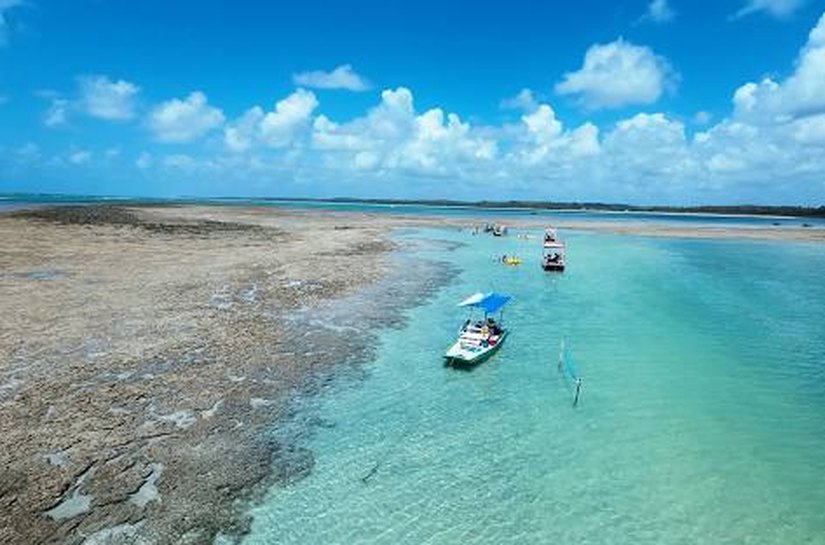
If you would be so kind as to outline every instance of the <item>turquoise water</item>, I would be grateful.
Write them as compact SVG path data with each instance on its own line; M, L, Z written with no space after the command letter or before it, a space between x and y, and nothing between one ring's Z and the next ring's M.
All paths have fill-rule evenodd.
M341 381L333 390L307 403L326 423L303 445L312 450L317 462L307 478L273 490L253 511L254 527L243 543L417 543L625 543L800 544L825 543L825 309L825 252L818 245L667 239L567 233L569 270L561 276L543 273L538 266L538 243L509 238L502 240L443 230L403 235L408 239L434 238L468 243L454 250L439 246L417 250L415 257L450 261L463 268L458 278L423 306L410 310L406 328L383 331L376 360L366 364L366 379ZM455 303L475 289L508 291L515 297L504 316L513 333L497 355L471 372L443 368L440 357L464 316ZM573 384L557 371L559 345L564 338L584 383L578 407L572 407ZM523 267L511 268L493 263L490 256L507 252L527 258Z

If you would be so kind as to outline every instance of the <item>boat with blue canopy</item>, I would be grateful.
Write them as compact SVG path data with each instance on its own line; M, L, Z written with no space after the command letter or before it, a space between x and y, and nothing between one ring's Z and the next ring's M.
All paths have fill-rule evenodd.
M479 311L484 314L482 319L476 319L468 318L460 329L458 339L449 348L444 355L447 365L473 365L486 359L495 353L507 337L508 330L502 326L503 307L512 299L509 295L492 292L486 293L478 292L466 298L457 306L467 308L472 311ZM498 312L498 319L492 317Z

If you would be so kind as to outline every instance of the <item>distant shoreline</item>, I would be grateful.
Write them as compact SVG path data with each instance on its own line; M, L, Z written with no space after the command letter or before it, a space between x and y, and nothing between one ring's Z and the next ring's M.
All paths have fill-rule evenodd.
M193 204L220 204L289 203L306 203L352 205L395 206L426 206L436 208L539 212L596 212L622 214L628 213L643 214L658 214L680 216L722 217L799 218L825 218L825 204L817 207L777 205L710 205L688 206L636 205L617 203L533 201L510 200L504 201L466 201L442 199L384 199L339 197L329 198L279 197L174 197L170 198L48 194L0 193L0 202L28 202L32 204L89 203L109 202L125 205L133 204L138 205L150 204L155 206Z
M408 206L412 205L455 208L574 212L643 213L682 215L717 216L795 217L810 217L825 218L825 205L817 207L774 205L711 205L689 206L639 205L615 203L587 202L519 201L514 200L502 201L472 201L436 200L374 199L359 199L341 197L328 199L296 198L260 199L287 202L304 202Z

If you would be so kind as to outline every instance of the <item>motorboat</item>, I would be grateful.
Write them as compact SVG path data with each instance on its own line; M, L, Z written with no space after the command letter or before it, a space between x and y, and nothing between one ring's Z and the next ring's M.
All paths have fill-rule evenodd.
M494 224L492 228L492 232L493 236L499 237L507 235L508 229L506 225L500 224Z
M512 297L508 295L491 292L486 294L479 292L468 297L457 305L477 313L482 312L481 320L478 316L468 318L459 330L458 339L449 347L444 356L446 365L459 366L470 366L480 363L494 354L500 347L508 335L508 330L502 326L503 308ZM498 312L498 320L492 317Z
M545 230L543 242L542 267L545 271L564 271L565 267L565 258L566 246L559 238L555 229L549 228Z

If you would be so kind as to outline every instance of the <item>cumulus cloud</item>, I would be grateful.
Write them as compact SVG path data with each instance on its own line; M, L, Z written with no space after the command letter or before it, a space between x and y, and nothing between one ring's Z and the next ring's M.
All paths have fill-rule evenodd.
M272 147L283 147L290 144L295 136L296 132L307 126L312 113L319 104L313 92L302 89L298 89L286 98L277 102L273 111L267 112L260 121L260 136L265 143Z
M231 123L224 130L224 142L231 151L242 152L247 150L258 144L264 145L272 148L283 148L287 147L297 140L301 134L309 129L313 111L319 105L316 96L310 91L303 89L298 90L276 103L272 111L266 112L259 106L255 106L246 111L242 116Z
M666 23L672 21L676 16L675 10L669 5L668 0L653 0L649 3L646 13L641 17L641 22Z
M614 130L607 135L604 142L606 153L614 162L625 164L629 161L638 165L644 165L648 171L653 170L661 174L674 173L674 169L682 168L681 161L687 160L687 139L684 126L681 122L670 119L663 113L639 113L630 118L619 121Z
M0 0L0 48L8 45L9 36L11 31L7 15L10 10L23 5L23 0Z
M742 7L733 17L738 18L757 13L762 12L779 19L787 18L808 2L806 0L747 0Z
M69 96L54 90L41 90L34 93L39 97L49 102L49 106L43 117L43 121L46 126L51 128L63 126L68 124L70 114L82 114L101 119L112 121L126 121L134 118L136 114L136 98L141 89L136 85L125 80L114 81L105 75L80 76L77 80L77 95Z
M300 116L311 121L311 132L299 131L274 164L322 183L362 187L365 193L379 193L384 184L395 180L414 194L449 195L471 194L480 199L500 195L501 188L513 197L678 203L691 196L700 202L800 202L825 193L825 107L819 108L820 86L815 62L823 37L822 22L812 31L789 78L761 86L760 92L737 91L731 115L712 125L712 115L702 111L687 122L704 128L694 135L681 119L656 111L636 113L600 128L590 122L568 127L549 103L539 102L530 91L521 92L504 105L520 109L521 115L517 123L498 126L476 126L438 107L417 111L412 91L403 87L383 91L377 104L360 117L341 123L323 114ZM238 126L253 127L238 134L258 134L251 141L260 142L260 125L265 113L260 110L236 121ZM290 152L300 147L306 155L296 156ZM267 160L260 160L254 168L266 168Z
M107 75L91 75L79 78L80 97L79 105L82 110L90 116L108 120L128 120L135 117L136 103L136 97L140 90L138 86L130 82L123 80L112 81Z
M550 153L565 153L572 157L595 155L600 152L599 131L596 126L588 122L569 132L564 132L562 123L556 119L555 113L549 105L543 104L532 114L522 118L528 133L533 139L536 145L532 153L534 159L537 155L545 157Z
M183 100L175 99L164 102L153 108L148 117L146 123L158 141L168 143L179 143L190 142L223 125L225 117L221 110L208 104L208 100L205 94L199 91L194 91Z
M251 148L258 138L259 129L259 125L264 116L263 109L258 106L254 106L245 112L241 117L229 124L224 129L224 142L228 149L235 152L241 152L246 151Z
M798 56L794 72L783 81L778 82L768 77L758 83L750 82L736 89L733 100L736 116L754 121L772 122L785 121L797 117L825 112L825 14L823 14L814 29L810 32L807 43Z
M793 72L785 80L777 81L767 78L758 83L745 83L734 92L732 115L695 136L691 146L692 153L701 163L707 178L729 186L739 183L758 190L769 196L784 184L790 189L785 191L786 199L800 199L805 195L825 195L825 82L821 76L825 67L825 14L822 15L799 54Z
M532 90L524 87L519 93L514 96L503 99L500 104L500 107L504 109L520 110L528 112L535 110L538 106L538 102Z
M373 106L355 118L340 120L320 112L317 98L311 91L299 88L269 108L254 106L230 122L199 93L157 105L146 122L162 141L189 141L217 128L223 128L223 150L210 141L207 153L199 153L193 145L186 154L113 156L111 162L126 161L144 177L161 176L211 181L267 191L265 180L278 179L277 192L299 194L324 191L336 194L461 197L478 199L507 197L540 199L680 203L692 198L695 202L820 203L825 192L825 83L819 75L825 72L825 14L811 31L786 77L745 83L733 92L731 111L678 116L652 109L625 114L613 124L566 123L552 105L526 89L501 104L518 110L518 119L498 125L473 124L457 114L438 107L418 108L412 90L402 87L383 90ZM0 166L32 170L32 165L49 163L0 148ZM104 152L86 155L74 148L77 163L106 164ZM620 99L597 96L592 106L606 107L627 100L628 92L620 89ZM58 121L67 100L54 92L41 95L52 101ZM649 58L651 50L619 41L619 48L638 48L634 55ZM585 60L583 70L600 66L601 61ZM71 165L69 153L61 153L60 164ZM619 83L628 76L617 69ZM629 67L645 63L636 59Z
M380 102L364 116L344 124L335 123L323 115L318 117L313 124L312 142L315 149L324 152L330 159L330 163L362 170L384 171L396 170L419 175L443 176L449 174L460 174L467 163L487 162L497 154L494 140L478 134L455 113L445 113L441 108L433 108L419 114L415 110L412 92L407 87L383 90Z
M657 101L666 89L675 88L676 76L666 59L654 53L649 47L636 45L621 39L607 44L595 44L587 50L582 67L578 71L567 73L562 81L555 85L556 92L561 95L574 95L578 97L582 105L588 109L616 108L634 104L651 104Z
M355 72L350 64L345 64L337 67L333 70L329 72L323 71L310 71L298 73L293 75L293 81L295 85L312 88L323 89L342 89L352 91L367 91L370 87L369 81Z

